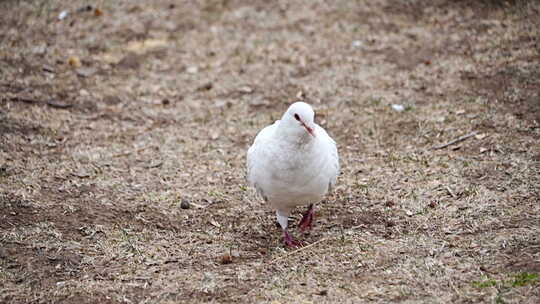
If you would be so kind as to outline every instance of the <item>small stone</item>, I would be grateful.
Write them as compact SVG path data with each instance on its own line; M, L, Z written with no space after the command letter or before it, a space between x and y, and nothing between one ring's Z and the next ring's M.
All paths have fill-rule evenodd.
M89 67L84 67L76 70L77 75L81 77L89 77L96 73L97 71L97 69Z
M169 105L170 104L170 100L166 98L162 100L162 105Z
M356 40L352 42L352 46L357 48L363 46L363 45L362 41L358 40Z
M62 20L66 18L68 15L69 14L68 11L64 10L63 12L62 10L58 16L58 20Z
M199 69L197 66L193 66L189 67L186 69L187 73L194 74L198 73Z
M250 100L249 104L252 106L256 107L267 106L271 103L266 99L262 97L255 97L254 99Z
M401 112L405 110L403 109L405 109L403 105L397 104L392 104L391 106L393 110L398 111L396 112Z
M208 91L212 89L213 88L213 84L210 82L204 84L197 89L200 91Z
M32 48L32 51L34 54L41 55L45 54L46 50L46 44L41 44Z
M328 290L321 290L318 294L318 295L323 296L327 296L328 294Z
M251 87L247 86L243 86L238 89L238 90L240 93L249 94L253 92L253 89Z
M181 209L190 209L191 205L189 201L187 200L182 200L181 204L180 205Z
M55 73L55 72L54 68L48 65L43 65L42 68L43 71L49 73Z

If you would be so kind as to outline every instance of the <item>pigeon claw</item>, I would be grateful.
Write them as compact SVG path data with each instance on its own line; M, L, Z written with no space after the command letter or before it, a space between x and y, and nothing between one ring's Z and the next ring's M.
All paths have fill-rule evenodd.
M283 240L285 247L292 248L298 248L303 246L302 242L294 240L289 234L287 230L284 230L283 233Z
M302 232L306 232L306 231L311 229L313 224L314 212L314 208L313 204L311 204L306 212L304 213L302 218L300 222L299 223L299 228Z

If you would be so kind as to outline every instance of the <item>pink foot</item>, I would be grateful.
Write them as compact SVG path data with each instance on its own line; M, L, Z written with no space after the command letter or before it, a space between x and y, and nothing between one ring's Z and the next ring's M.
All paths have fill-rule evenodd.
M314 208L313 204L311 204L306 212L304 213L302 218L300 222L299 223L299 229L303 232L304 232L311 229L313 224L313 219L315 214L314 212Z
M283 230L283 241L285 246L289 248L295 248L302 247L302 243L293 239L292 239L287 230Z

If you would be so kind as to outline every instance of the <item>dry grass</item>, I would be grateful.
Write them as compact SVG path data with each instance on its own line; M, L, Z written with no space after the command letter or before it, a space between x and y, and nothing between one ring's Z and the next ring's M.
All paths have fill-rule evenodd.
M101 14L83 9L87 1L1 1L0 10L9 12L0 21L0 302L23 303L333 302L540 303L540 94L539 1L366 1L310 2L236 1L170 2L97 1ZM297 251L284 250L272 212L255 197L244 181L244 153L258 130L277 118L298 95L315 106L318 120L338 142L343 171L336 192L318 207L316 228L307 236L296 235L311 245ZM474 131L477 135L443 149L430 149ZM63 21L56 20L61 10L71 11ZM405 105L403 113L392 110L391 104ZM182 200L191 204L189 209L180 208Z

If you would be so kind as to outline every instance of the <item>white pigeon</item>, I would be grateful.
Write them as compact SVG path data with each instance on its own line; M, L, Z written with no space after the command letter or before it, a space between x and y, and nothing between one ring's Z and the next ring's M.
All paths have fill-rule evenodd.
M314 214L314 204L320 202L335 184L339 173L339 159L335 141L329 136L325 130L314 122L314 111L309 104L302 102L295 102L290 106L281 119L261 130L256 137L253 144L247 152L247 178L249 183L276 211L277 220L282 228L284 244L289 247L301 246L300 242L293 240L288 233L288 218L293 208L300 205L310 205L299 224L301 231L311 228Z

